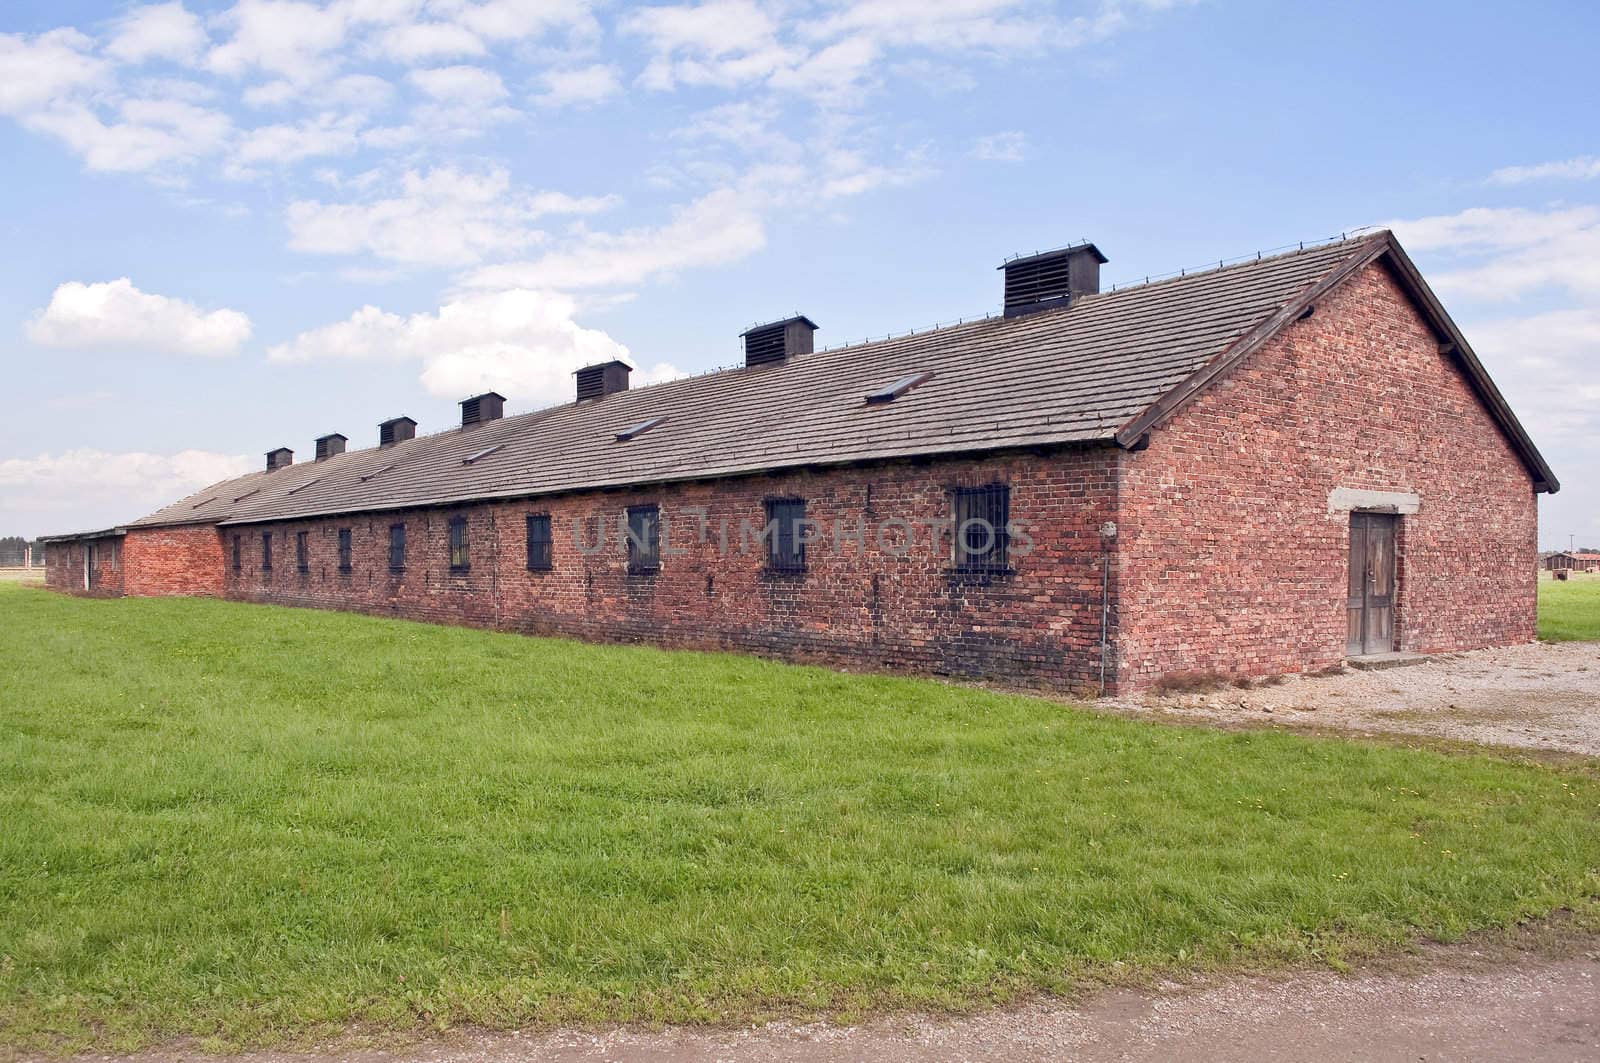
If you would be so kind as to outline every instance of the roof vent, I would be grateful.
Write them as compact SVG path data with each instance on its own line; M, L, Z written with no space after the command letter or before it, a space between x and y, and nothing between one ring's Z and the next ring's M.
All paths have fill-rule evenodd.
M612 360L607 362L586 366L576 370L576 399L580 401L603 398L611 394L627 390L629 386L630 366L619 360Z
M490 392L461 401L462 417L461 424L464 429L498 419L503 416L504 396L494 392Z
M1005 272L1004 315L1010 317L1067 305L1075 297L1099 293L1099 267L1108 260L1093 243L1087 241L1073 246L1010 260L999 267Z
M281 447L266 453L266 471L270 472L293 465L293 451L286 447Z
M410 418L402 416L381 423L379 427L379 447L388 447L400 442L406 441L414 438L417 422Z
M315 448L315 460L319 462L344 453L346 449L347 437L338 433L334 433L317 438Z
M818 326L807 317L796 316L791 318L753 327L741 334L745 344L745 366L750 367L781 362L797 355L810 354L813 350L813 335Z

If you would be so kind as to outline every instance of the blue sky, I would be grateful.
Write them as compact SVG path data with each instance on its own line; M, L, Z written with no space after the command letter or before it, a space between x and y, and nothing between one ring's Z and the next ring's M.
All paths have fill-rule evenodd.
M0 535L107 526L258 461L278 444L307 456L314 436L336 430L370 446L380 419L408 413L427 431L451 424L457 399L494 386L516 412L566 399L576 364L625 352L640 381L735 364L743 327L801 310L836 344L996 309L1002 257L1090 237L1108 254L1107 281L1127 281L1375 224L1393 224L1545 452L1565 486L1541 505L1543 544L1600 542L1600 286L1600 163L1592 58L1600 14L1591 4L1343 3L1315 8L1239 0L1115 0L1054 4L1014 0L879 0L850 4L726 0L649 7L567 0L250 0L148 4L11 0L0 11L0 359L6 381L0 431Z

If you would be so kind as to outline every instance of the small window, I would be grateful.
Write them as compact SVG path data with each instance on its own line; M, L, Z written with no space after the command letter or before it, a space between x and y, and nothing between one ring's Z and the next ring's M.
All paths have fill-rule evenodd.
M272 570L272 533L263 533L262 538L262 555L261 568L264 573Z
M297 572L301 574L309 574L309 533L303 530L296 533L296 562Z
M660 570L660 539L659 508L655 505L629 507L627 514L627 541L628 573L633 574L650 574Z
M543 571L552 569L552 550L551 517L546 514L527 515L526 522L527 567L531 571Z
M1005 573L1008 569L1009 488L1001 483L981 487L956 489L953 493L954 511L954 566L957 571L971 573Z
M449 520L449 567L451 572L467 572L470 568L468 525L466 518L458 516Z
M404 570L405 566L406 534L406 525L402 523L391 524L389 531L389 568L391 572L399 572Z
M338 532L338 568L341 573L350 573L352 569L352 530L348 528L340 528Z
M806 502L801 499L775 499L766 502L768 567L771 572L786 573L803 573L806 567L805 548L801 533L806 513Z
M238 573L242 571L242 536L236 534L233 536L232 545L232 567L234 572Z

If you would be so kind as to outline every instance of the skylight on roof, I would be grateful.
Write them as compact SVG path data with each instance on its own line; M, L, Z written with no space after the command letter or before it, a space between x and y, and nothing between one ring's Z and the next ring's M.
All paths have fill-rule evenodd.
M473 464L503 448L504 444L496 444L485 448L463 459L462 463L468 465Z
M905 376L867 395L865 400L869 404L879 404L889 402L928 380L934 374L925 371Z
M196 503L192 507L193 509L197 509L217 501L219 496L213 496L211 497Z
M260 489L256 488L232 499L234 503L242 501L259 493Z
M391 463L371 473L363 475L359 477L360 482L365 483L394 468L396 463Z
M658 416L643 421L615 434L616 441L620 442L632 440L665 420L665 416Z
M322 481L322 477L316 477L303 484L298 485L287 492L287 495L292 495Z

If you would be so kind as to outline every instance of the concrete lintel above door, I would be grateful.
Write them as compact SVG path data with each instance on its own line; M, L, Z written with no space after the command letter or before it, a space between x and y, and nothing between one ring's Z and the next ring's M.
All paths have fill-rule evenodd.
M1332 490L1329 495L1328 505L1330 514L1364 511L1397 514L1416 514L1420 508L1420 496L1414 492L1386 491L1340 487Z

